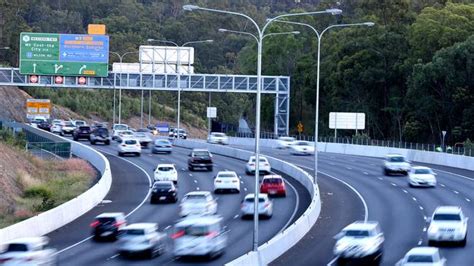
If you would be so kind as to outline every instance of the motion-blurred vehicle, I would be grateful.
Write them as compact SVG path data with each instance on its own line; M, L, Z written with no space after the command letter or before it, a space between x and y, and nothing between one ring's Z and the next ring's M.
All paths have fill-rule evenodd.
M279 137L277 141L277 146L275 146L279 149L286 149L290 147L295 141L296 139L293 137Z
M149 144L153 141L152 140L150 136L150 133L144 132L136 132L133 134L133 138L137 139L142 147L144 148L148 148Z
M115 139L117 142L121 142L125 139L132 138L134 137L134 132L131 130L123 130L122 132L121 130L118 134L115 138Z
M214 180L214 193L229 191L233 192L240 193L240 181L239 177L235 171L219 171L215 177Z
M286 197L286 188L284 180L281 175L265 175L262 180L260 187L260 193L264 193L269 195L270 196L277 196Z
M150 130L150 133L156 136L156 135L160 134L159 133L158 129L154 126L153 125L149 125L148 124L147 129Z
M119 254L125 257L136 255L144 255L150 259L155 257L156 255L160 255L164 253L166 247L165 243L166 239L166 234L158 232L158 225L155 223L135 223L127 226L122 229L119 242Z
M273 204L272 200L268 197L268 195L263 193L259 193L258 202L258 212L259 216L262 216L268 219L272 218L273 212ZM252 218L254 214L254 206L255 194L251 193L253 194L247 194L244 199L241 203L241 219Z
M446 259L440 255L438 248L430 247L416 247L407 252L403 259L402 259L395 265L398 266L446 266Z
M37 128L47 131L51 131L52 124L47 121L42 121L37 124Z
M465 246L467 242L468 220L469 218L465 216L460 206L438 206L435 210L430 220L430 224L427 233L428 237L428 245L433 246L440 242L453 242L458 244L461 246Z
M75 120L73 121L72 121L75 127L86 126L87 124L85 121L81 120Z
M129 126L126 124L114 124L112 128L112 139L115 140L118 136L120 132L124 131L129 130Z
M172 235L174 249L172 254L176 257L193 256L205 256L211 259L223 253L227 244L227 238L225 229L223 226L223 220L221 216L211 215L213 216L198 217L188 217L180 221L174 225L174 232Z
M51 132L56 134L60 134L62 129L63 122L53 122L52 126L51 127Z
M197 168L204 168L208 170L209 171L213 171L213 166L212 155L208 150L204 149L193 149L191 153L189 154L188 165L188 170L193 171Z
M177 190L172 181L157 181L153 184L151 193L150 202L152 204L164 201L167 202L172 202L174 203L178 201L178 194Z
M63 123L63 120L59 119L54 119L50 122L53 124L59 123L59 124Z
M385 156L385 157L383 165L383 171L386 176L390 175L394 173L400 173L406 175L407 175L410 170L411 166L409 162L406 160L404 156L397 154L389 154Z
M78 126L80 127L76 127L76 128L73 132L73 140L77 141L80 139L88 139L89 141L91 132L91 127L89 126Z
M172 151L172 143L167 139L156 139L154 142L152 149L152 153L171 153Z
M33 117L30 121L30 125L33 127L38 128L38 124L42 123L43 122L47 122L47 119L43 116L37 116Z
M227 145L229 144L229 140L227 135L223 133L217 132L211 132L209 136L208 137L207 142L213 144L222 144Z
M290 153L296 155L310 155L314 154L315 150L314 149L314 145L311 143L307 141L296 141L290 146L289 147Z
M124 138L118 145L118 154L119 156L123 156L127 154L133 154L139 157L141 154L141 146L139 143L136 139L134 139Z
M436 173L433 172L431 168L422 166L413 166L409 172L408 177L408 182L410 187L436 187L437 182L436 177Z
M175 184L177 184L178 180L178 173L174 165L175 164L158 164L156 168L154 170L154 180L157 181L171 181Z
M91 144L94 145L99 142L103 143L106 145L110 145L111 140L108 129L105 127L97 127L99 128L94 128L91 132L90 137L89 139Z
M212 215L217 213L217 202L209 191L194 191L186 194L182 200L180 206L180 216L184 217L190 215Z
M169 138L178 138L178 134L179 136L179 138L186 139L187 139L187 133L185 129L181 128L179 130L179 135L177 128L170 128L169 134Z
M40 236L42 237L36 237L20 238L12 241L6 244L6 248L0 255L0 265L22 265L26 266L41 265L56 265L57 261L56 250L51 248L47 247L49 241L48 237Z
M68 135L72 135L76 127L75 126L71 121L65 121L61 129L61 133L60 134L61 136Z
M269 162L267 158L263 156L259 156L259 174L265 173L263 174L270 174L271 172L271 167ZM246 165L246 174L251 175L251 174L255 174L256 168L256 158L255 156L251 156L249 159L249 160Z
M334 237L337 241L334 248L334 254L338 259L338 264L344 264L347 262L355 262L364 263L361 265L379 265L382 261L384 238L384 236L381 230L378 222L372 221L365 222L363 221L357 221L347 226L339 233Z
M119 212L115 213L103 213L95 217L94 221L90 225L92 229L92 235L95 240L105 239L109 239L116 240L119 234L119 231L127 225L126 219L124 213Z

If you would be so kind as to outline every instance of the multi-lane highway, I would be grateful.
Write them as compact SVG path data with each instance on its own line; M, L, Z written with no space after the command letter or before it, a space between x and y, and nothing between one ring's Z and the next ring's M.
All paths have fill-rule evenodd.
M144 149L141 157L129 157L121 158L117 157L116 142L110 146L93 146L99 151L104 153L110 161L112 170L113 180L112 188L103 203L73 222L49 234L52 246L59 250L59 264L64 265L98 265L121 264L175 264L183 261L175 261L171 251L171 240L168 241L168 248L165 254L150 261L141 260L137 261L124 260L117 254L117 243L103 242L98 243L90 239L90 223L95 216L103 212L115 212L120 211L128 214L128 223L141 222L155 222L159 224L160 230L170 235L172 230L172 226L179 218L178 214L179 204L170 204L150 205L149 200L149 192L153 171L158 163L175 163L178 170L179 176L178 186L180 199L187 192L197 190L205 190L212 191L213 185L213 176L220 170L235 170L241 177L241 194L218 194L218 214L224 217L224 224L227 228L228 246L224 255L212 262L191 260L194 262L221 265L251 250L252 244L252 232L253 224L252 220L241 220L239 214L241 201L246 194L253 192L253 177L245 175L245 161L214 155L214 172L191 172L187 170L187 161L189 150L183 148L175 147L172 154L151 154L149 149ZM289 185L287 197L274 199L274 213L272 218L268 220L262 220L260 224L260 243L267 241L299 217L309 205L310 199L309 193L298 182L286 176Z

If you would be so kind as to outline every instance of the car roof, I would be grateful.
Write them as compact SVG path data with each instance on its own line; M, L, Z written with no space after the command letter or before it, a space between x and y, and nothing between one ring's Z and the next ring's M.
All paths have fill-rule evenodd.
M157 185L162 184L172 185L175 184L171 181L155 181L153 184L154 185L156 185L159 184Z
M260 155L259 158L260 159L268 159L264 156ZM251 155L249 159L255 159L256 156L252 155L252 157Z
M410 168L417 170L423 170L421 169L425 170L423 169L430 170L431 170L431 168L423 166L413 166Z
M266 175L262 178L264 179L268 179L273 178L283 179L281 175L278 175L274 174L272 175Z
M404 155L398 154L388 154L385 156L389 158L392 157L406 157Z
M174 164L158 164L157 168L158 167L174 167Z
M284 136L285 137L280 137L277 139L282 140L295 140L295 138L294 137Z
M31 244L35 245L42 244L47 244L49 238L42 236L38 237L25 237L12 240L7 243L8 244Z
M224 134L225 136L225 133L221 132L211 132L211 134Z
M95 217L98 218L108 218L112 217L115 218L120 216L124 216L124 213L120 212L113 212L109 213L103 213Z
M362 221L357 221L353 223L348 225L343 229L344 231L349 230L372 230L378 226L378 222L374 221L366 221L368 222Z
M212 194L208 191L191 191L193 192L189 192L185 195L201 195L206 196Z
M158 227L158 224L156 223L136 223L128 225L121 230L129 230L142 229L146 229L156 227Z
M192 225L201 226L218 223L222 221L222 217L217 215L209 215L207 216L193 216L187 217L181 220L177 223L176 222L175 226L184 226L184 227Z
M457 206L440 206L435 209L434 213L441 213L458 214L462 212L461 207Z
M231 174L236 175L238 174L234 171L219 171L217 174L217 176L223 174Z
M250 193L246 195L245 198L246 199L251 198L255 198L255 194L254 193ZM268 195L265 193L259 193L259 198L268 198Z
M439 249L435 247L416 247L407 252L406 256L413 255L431 255L435 254L439 252Z
M201 151L209 152L209 150L207 149L201 149L195 148L197 149L193 149L192 152L196 152Z

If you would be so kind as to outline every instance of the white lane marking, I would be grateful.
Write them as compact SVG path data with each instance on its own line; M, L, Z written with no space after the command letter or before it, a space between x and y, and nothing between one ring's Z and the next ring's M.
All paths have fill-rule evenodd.
M191 178L193 176L190 172L189 175Z
M404 193L408 194L408 191L404 189L403 190Z
M103 204L113 203L112 202L112 200L107 200L105 199L100 202Z
M474 179L472 178L471 178L458 174L447 171L442 170L434 168L431 168L434 170L450 174L451 175L457 176L471 181L474 181Z
M427 221L428 219L428 217L424 216L424 220Z
M244 188L244 191L247 191L247 188Z
M395 187L398 185L396 184L392 182L391 181L391 185Z
M293 212L290 218L287 222L281 229L278 233L278 234L288 227L290 223L294 218L297 212L299 204L299 195L295 188L291 183L287 181L286 184L290 186L294 192L296 196L296 203L295 205L296 207Z
M423 210L425 209L421 206L419 206L420 211L421 210Z
M383 178L382 177L378 177L379 180L383 180Z
M198 183L197 180L194 179L193 182L197 184Z
M459 194L459 192L455 190L453 191L455 194Z
M368 206L363 196L352 186L346 182L340 179L328 174L327 173L318 171L320 173L338 181L342 183L348 187L359 197L363 204L365 213L364 217L364 221L367 222L368 220L369 211L368 210Z
M366 175L368 175L368 172L362 172Z
M181 171L185 171L185 168L181 168Z
M441 187L445 187L445 185L444 184L440 184Z
M335 166L337 164L330 162L329 163L329 164Z
M119 256L119 254L116 254L112 256L107 259L107 261L115 258Z
M423 232L426 232L427 230L427 228L425 226L423 229Z
M199 191L201 189L199 187L195 188Z
M346 169L351 170L353 169L350 167L346 167Z
M239 214L236 214L233 218L233 219L237 219L239 216Z
M339 257L338 256L334 258L327 264L327 266L331 266L337 261Z
M245 184L243 183L245 182L241 181L240 180L241 184Z
M468 198L466 198L464 199L468 202L470 202L472 201Z
M171 228L171 225L169 225L165 227L164 230L167 230Z
M416 201L418 200L414 197L411 198L415 201Z
M124 158L120 157L108 152L101 150L99 150L99 151L110 155L120 159L126 161L135 166L143 172L148 177L149 185L148 193L139 205L126 215L126 217L130 216L132 214L136 211L141 207L142 207L148 198L151 192L150 188L152 184L152 180L150 176L143 168L132 162ZM57 255L63 252L73 248L91 239L93 237L91 236L88 237L76 243L54 253L54 255Z
M419 239L418 246L422 245L422 242L424 241L420 240Z

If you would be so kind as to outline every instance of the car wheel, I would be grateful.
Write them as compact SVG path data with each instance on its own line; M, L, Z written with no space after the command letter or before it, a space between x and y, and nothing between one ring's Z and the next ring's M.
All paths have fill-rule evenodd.
M390 174L390 172L386 169L384 169L384 174L385 176L389 176Z
M108 139L105 143L105 145L110 145L110 141Z
M430 240L428 242L428 246L436 246L436 241Z
M410 183L409 182L409 187L411 188L415 187Z
M339 257L337 260L337 265L340 266L346 265L347 262L346 259L342 258Z
M466 231L466 235L464 239L460 242L460 246L465 247L467 242L467 233Z
M122 157L123 155L123 153L122 152L118 152L118 156Z
M73 138L74 141L78 141L78 138L74 137Z
M97 143L93 140L90 141L91 145L95 145Z
M141 153L136 153L136 156L139 157L141 156Z
M188 166L188 170L190 171L194 171L194 168L192 166Z
M207 167L207 170L211 172L213 171L213 167L211 166L212 167Z

